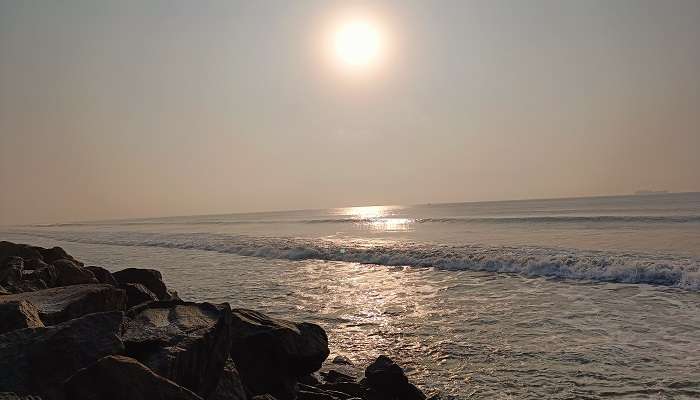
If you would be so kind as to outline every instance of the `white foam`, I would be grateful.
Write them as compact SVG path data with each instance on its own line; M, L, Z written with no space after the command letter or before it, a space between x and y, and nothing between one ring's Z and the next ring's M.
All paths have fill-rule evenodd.
M122 232L40 232L27 231L18 233L71 242L128 246L146 246L211 251L264 258L296 260L313 259L393 266L432 267L447 270L466 270L514 273L532 277L551 277L610 282L655 284L700 291L700 263L697 259L665 255L616 253L530 247L451 246L399 241L387 241L379 243L365 240L341 241L310 239L196 233L190 234L169 234Z

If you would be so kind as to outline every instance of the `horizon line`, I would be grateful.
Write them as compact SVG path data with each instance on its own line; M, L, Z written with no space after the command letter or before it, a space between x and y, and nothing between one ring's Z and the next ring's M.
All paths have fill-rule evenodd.
M348 208L373 207L399 207L436 206L445 205L468 204L495 203L535 201L587 199L619 197L648 197L670 195L693 194L700 193L700 191L690 190L692 191L664 191L645 193L639 193L645 191L638 191L634 193L626 194L587 195L581 196L545 197L520 198L512 199L490 200L458 201L447 201L431 202L408 204L380 204L358 205L340 206L316 208L284 209L252 211L242 212L208 213L180 215L173 215L149 217L123 217L103 219L68 221L61 221L46 223L35 223L6 225L0 224L0 227L46 227L64 224L82 224L112 222L178 218L191 217L208 217L230 215L248 215L272 213L300 212L307 211L315 211Z

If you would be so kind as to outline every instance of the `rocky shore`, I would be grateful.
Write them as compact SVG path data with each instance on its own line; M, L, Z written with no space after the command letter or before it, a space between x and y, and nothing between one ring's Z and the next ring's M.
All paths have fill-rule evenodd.
M227 304L198 303L182 299L165 285L160 272L150 269L128 268L114 273L97 266L86 266L59 247L49 249L2 241L0 245L0 399L91 400L201 399L210 400L340 400L355 399L378 400L424 400L427 396L409 382L401 367L385 356L380 356L363 370L341 355L329 361L329 345L325 330L316 324L276 319L250 309L233 309Z

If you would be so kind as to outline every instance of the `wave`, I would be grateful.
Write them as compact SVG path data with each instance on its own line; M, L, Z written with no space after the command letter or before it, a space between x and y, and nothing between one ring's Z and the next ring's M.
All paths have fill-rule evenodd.
M700 222L700 216L695 215L677 216L626 216L600 215L598 216L535 216L513 217L480 217L468 218L428 218L415 220L416 222L423 223L449 223L472 222L499 223L566 223L570 222L577 223L597 222L604 223L689 223Z
M677 224L690 223L700 223L700 215L662 216L635 215L631 216L601 215L593 216L532 216L510 217L461 217L427 218L382 217L376 218L337 218L273 220L269 219L249 220L208 220L190 221L184 220L160 221L116 221L64 223L33 225L33 227L71 227L94 226L183 225L231 225L254 224L341 224L345 223L360 224L370 224L380 222L386 222L399 221L403 223L431 224L446 223L491 223L495 224L504 223L512 224L525 223L669 223Z
M279 237L261 237L200 233L189 234L173 233L168 234L123 232L24 232L14 231L13 233L70 242L127 246L141 246L208 251L274 259L303 260L312 259L392 266L427 267L453 271L481 271L513 273L531 277L542 277L639 284L654 284L700 291L700 262L695 258L648 254L618 254L610 252L557 249L534 247L490 247L474 245L455 246L399 241L310 239Z

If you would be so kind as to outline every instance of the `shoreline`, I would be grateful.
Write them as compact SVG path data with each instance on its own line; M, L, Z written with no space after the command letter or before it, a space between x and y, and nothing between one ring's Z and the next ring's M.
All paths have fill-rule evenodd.
M101 267L84 265L59 247L49 249L0 241L0 313L3 317L0 329L0 369L13 371L7 376L0 377L0 395L21 398L32 396L50 400L103 398L108 399L168 398L225 400L270 399L293 399L342 400L354 398L373 400L420 400L428 397L409 381L401 367L385 356L381 356L363 370L342 356L327 360L330 353L327 335L319 325L273 318L257 311L230 307L227 303L216 304L183 300L165 285L159 271L147 269L129 268L112 273Z

